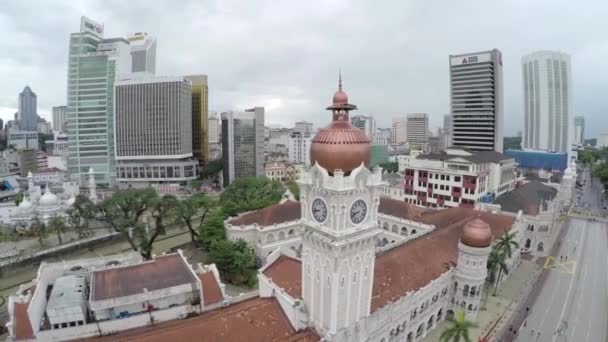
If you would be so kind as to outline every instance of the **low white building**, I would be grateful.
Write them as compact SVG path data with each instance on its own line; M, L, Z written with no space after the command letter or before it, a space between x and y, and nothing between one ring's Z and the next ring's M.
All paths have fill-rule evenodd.
M10 146L12 145L15 149L28 149L26 148L37 150L39 149L38 132L36 131L25 131L9 129L7 137L7 145Z
M85 276L71 274L60 277L55 280L46 308L46 312L51 328L55 329L79 326L85 324L87 320L88 314L87 296L88 292Z

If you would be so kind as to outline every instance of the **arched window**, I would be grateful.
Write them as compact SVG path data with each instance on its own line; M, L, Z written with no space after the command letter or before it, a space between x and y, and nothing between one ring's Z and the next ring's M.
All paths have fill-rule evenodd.
M423 335L424 331L424 323L420 324L418 328L416 333L416 337L421 337L419 336Z
M442 309L439 309L438 314L437 312L437 317L436 321L440 321L442 317Z
M398 233L398 229L397 225L393 225L391 229L393 233Z
M431 316L428 321L427 324L427 331L431 329L433 326L434 320L434 316Z
M450 319L454 317L454 311L452 310L447 310L446 317L446 319Z
M285 233L284 231L280 231L278 235L279 240L285 240Z
M544 248L543 242L539 242L537 247L537 251L541 252L545 249Z
M413 334L411 331L409 334L408 332L407 338L407 342L412 342L413 340Z
M525 243L525 248L528 249L530 248L531 244L531 239L527 239Z
M471 311L473 310L473 305L471 304L468 305L468 310Z
M384 230L388 230L389 228L389 224L386 222L384 222L383 227Z
M275 241L275 237L274 234L270 233L269 235L268 233L266 240L268 243L273 242Z
M291 237L295 234L295 233L294 229L290 229L288 233L288 236Z
M469 287L468 285L464 285L463 290L463 296L466 296L464 297L468 296L469 291Z
M418 232L414 229L413 228L410 234L410 235L414 235Z
M401 227L401 235L407 236L407 231L406 227Z
M456 291L458 287L458 283L456 280L453 285L454 291Z
M460 305L462 308L466 308L466 302L464 301L463 300L460 304Z
M476 287L474 286L472 286L470 290L470 296L472 297L476 295Z

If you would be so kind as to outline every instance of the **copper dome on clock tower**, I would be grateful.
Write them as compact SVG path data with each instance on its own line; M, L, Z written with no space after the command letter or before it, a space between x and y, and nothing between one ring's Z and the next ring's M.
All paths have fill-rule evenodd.
M339 81L338 90L333 97L333 104L326 109L332 111L332 122L326 127L319 130L312 141L310 155L312 165L317 163L331 173L340 168L346 175L363 163L369 167L370 153L370 140L365 133L351 124L349 118L349 112L358 108L354 105L348 103L348 96L342 89L342 80L340 74Z

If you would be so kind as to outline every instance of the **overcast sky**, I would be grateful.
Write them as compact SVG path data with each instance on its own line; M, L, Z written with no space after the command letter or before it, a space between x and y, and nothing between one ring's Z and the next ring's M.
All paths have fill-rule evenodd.
M537 0L479 1L404 1L315 0L301 1L257 0L253 1L157 1L112 0L94 1L5 1L0 8L0 118L10 120L16 110L18 94L27 83L38 96L38 112L49 120L51 107L66 104L68 38L70 33L79 31L80 16L84 15L105 24L105 37L125 36L131 32L145 31L157 37L157 75L179 75L203 73L209 75L210 110L222 111L263 105L267 108L266 123L291 127L296 120L310 120L318 127L326 124L331 116L324 110L336 89L338 69L342 69L345 89L351 102L359 106L359 113L374 115L380 127L389 127L392 117L412 112L430 113L432 127L440 127L444 114L449 112L448 55L497 48L503 52L505 97L505 135L513 135L523 127L522 86L520 60L522 55L541 49L559 50L571 54L575 111L585 116L588 136L608 132L608 1Z

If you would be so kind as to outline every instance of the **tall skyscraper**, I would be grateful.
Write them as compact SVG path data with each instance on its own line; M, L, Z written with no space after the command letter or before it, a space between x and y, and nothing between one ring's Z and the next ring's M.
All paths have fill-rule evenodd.
M55 106L57 107L52 107L52 122L53 130L59 132L65 132L66 120L67 106Z
M371 116L360 115L356 115L351 117L351 124L356 127L362 130L368 137L368 138L373 139L373 135L375 134L376 130L376 124L375 119Z
M523 143L523 148L561 152L569 152L571 146L570 133L573 117L572 86L571 77L570 56L564 53L552 51L539 51L522 57L522 71L524 83L524 105L525 113Z
M584 134L585 124L585 120L583 116L576 116L574 119L574 129L575 127L574 134L574 144L583 145L584 145L584 141L585 137Z
M209 142L208 119L208 94L207 75L194 75L185 77L192 82L192 147L194 157L198 160L201 165L209 160Z
M222 138L223 180L225 186L231 184L236 178L247 177L261 177L265 175L264 168L264 107L256 107L244 112L228 112L222 113Z
M69 143L68 172L72 180L78 181L82 184L87 184L89 168L92 168L96 183L101 186L112 186L115 181L114 128L114 84L120 75L129 75L131 70L131 60L129 54L129 42L122 38L103 38L104 26L85 17L81 17L80 32L70 34L68 66L67 126Z
M295 123L295 125L293 131L301 133L305 135L309 135L313 133L313 124L312 122L304 121L299 121Z
M304 134L298 131L295 131L289 136L288 153L289 162L301 164L310 165L310 149L312 138L310 134Z
M116 81L115 137L116 141L117 179L121 187L145 187L150 184L177 183L183 185L188 181L198 178L198 161L192 158L192 107L191 82L183 77L158 77L154 78L140 78Z
M37 95L33 92L29 86L26 86L23 91L19 94L18 101L18 116L19 126L20 130L25 131L37 131L38 124L37 105Z
M156 38L144 32L138 32L128 36L128 40L130 45L131 63L131 74L135 77L149 77L155 75L156 59Z
M407 117L400 117L396 118L393 118L392 122L391 139L391 144L399 144L407 142Z
M410 149L422 150L426 152L429 148L429 127L428 114L424 113L412 113L407 115L407 122L406 126L407 134L407 141L409 145Z
M208 122L208 135L209 139L208 140L209 144L219 144L220 142L220 121L218 117L216 112L211 112L209 113Z
M502 55L498 49L489 51L458 55L450 55L450 96L452 120L452 144L458 146L475 150L494 150L501 153L503 149L503 92Z

